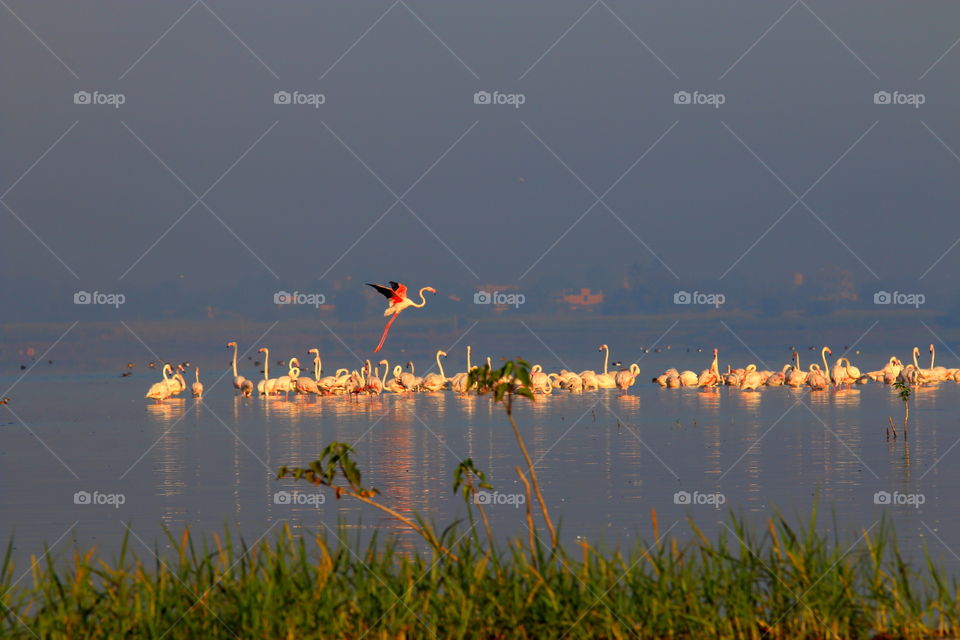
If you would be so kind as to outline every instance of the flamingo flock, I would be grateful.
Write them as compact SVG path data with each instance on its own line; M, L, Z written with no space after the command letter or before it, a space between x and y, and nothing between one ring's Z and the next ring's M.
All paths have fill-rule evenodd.
M831 367L826 357L833 352L827 345L821 348L822 369L819 363L811 363L805 371L801 366L799 352L793 350L791 361L778 371L758 370L756 363L740 368L733 368L728 364L725 373L720 374L718 363L718 349L713 349L713 359L708 369L703 370L699 376L693 371L679 371L674 368L668 369L652 381L665 388L731 386L746 390L756 390L763 386L786 386L794 388L808 387L812 390L824 390L831 386L842 388L874 381L890 385L899 382L906 385L915 386L951 381L960 382L960 368L950 369L935 365L935 345L929 344L930 366L926 368L921 367L918 361L921 349L914 347L912 354L912 363L905 366L897 356L891 356L881 369L863 373L845 356L839 357Z
M384 392L398 394L453 392L463 394L468 391L469 372L477 368L472 362L472 347L466 346L465 369L448 376L444 361L448 355L443 349L435 351L434 370L418 377L413 360L392 365L385 358L375 362L368 359L357 369L337 368L332 375L325 375L320 350L314 347L305 352L312 369L303 367L297 355L279 363L287 368L279 377L271 377L269 347L259 347L258 352L264 355L262 377L255 382L238 373L238 342L232 341L225 346L233 350L232 363L234 392L242 397L263 396L378 396ZM756 391L763 387L808 388L815 391L864 384L874 381L890 385L898 382L913 386L960 380L960 368L947 368L935 365L935 347L931 343L929 368L919 364L920 349L915 347L912 352L912 363L905 366L897 356L891 356L879 370L862 372L844 354L831 364L827 359L834 354L828 345L821 348L819 361L802 367L799 351L793 350L790 361L776 371L762 370L754 363L735 368L729 365L721 373L718 349L712 349L712 358L700 372L670 368L651 380L660 387L674 389L690 387L703 389L724 386L736 387L745 391ZM530 387L535 394L549 395L557 392L582 393L616 388L622 396L628 394L640 375L639 364L610 363L610 346L603 344L596 349L604 354L602 370L546 372L539 363L530 367ZM159 402L185 391L184 366L165 364L162 369L162 380L150 387L145 397ZM204 387L200 380L199 369L195 369L195 380L191 388L193 397L203 399ZM491 367L491 359L487 356L486 364Z

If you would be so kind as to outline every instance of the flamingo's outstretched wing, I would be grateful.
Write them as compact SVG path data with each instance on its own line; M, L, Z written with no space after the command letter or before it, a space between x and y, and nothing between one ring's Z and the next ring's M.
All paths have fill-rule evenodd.
M386 324L379 343L375 349L374 348L374 353L378 352L384 344L388 334L390 328L392 324L396 319L398 317L399 313L392 315Z
M385 286L376 284L366 283L367 285L372 287L385 297L389 299L395 295L394 290Z

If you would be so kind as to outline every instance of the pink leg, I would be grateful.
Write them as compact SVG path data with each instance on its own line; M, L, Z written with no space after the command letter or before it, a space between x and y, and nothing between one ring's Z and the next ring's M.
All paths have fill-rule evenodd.
M374 353L378 352L384 344L391 326L399 314L400 313L396 313L388 320L386 324L382 335L379 343L375 349L374 348Z

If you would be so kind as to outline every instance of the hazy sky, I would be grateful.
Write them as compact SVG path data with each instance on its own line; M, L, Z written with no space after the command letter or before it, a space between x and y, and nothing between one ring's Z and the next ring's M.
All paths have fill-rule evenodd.
M171 1L146 3L7 0L0 10L0 110L0 194L8 208L0 207L0 297L38 306L54 289L116 291L176 280L216 297L235 294L244 282L277 282L277 288L311 285L321 292L345 275L420 283L533 282L553 274L620 273L636 261L652 263L649 275L691 289L724 279L733 286L787 283L792 273L835 264L883 288L893 283L919 291L951 282L960 264L960 247L931 267L960 237L958 89L960 6L952 2L645 2L346 2ZM323 105L273 103L276 91L323 94ZM77 91L122 94L123 105L73 103ZM477 91L522 94L523 105L474 103ZM674 104L677 91L720 104ZM874 104L877 91L920 104Z

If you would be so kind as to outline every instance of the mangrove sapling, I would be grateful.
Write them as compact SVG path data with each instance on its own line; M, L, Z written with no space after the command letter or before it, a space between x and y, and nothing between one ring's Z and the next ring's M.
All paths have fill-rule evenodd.
M494 549L494 541L488 518L482 503L476 500L476 495L479 489L494 489L487 481L484 473L476 468L470 457L460 463L455 471L453 490L455 494L459 489L467 506L471 525L473 524L472 506L476 506L483 522L490 550Z
M434 548L454 561L458 562L457 556L444 546L430 526L423 522L418 523L389 507L376 501L376 497L380 492L375 488L366 489L361 483L361 473L352 457L354 450L350 445L340 442L332 442L322 452L320 458L304 468L299 467L289 468L283 465L278 472L278 479L288 477L298 480L303 479L317 486L325 486L334 490L337 500L346 495L381 510L410 528L426 540ZM347 484L336 484L337 476L342 476Z
M909 386L900 380L894 382L893 387L898 391L898 395L903 402L905 407L905 411L903 425L903 433L905 440L907 437L907 428L909 416L909 403L912 392Z
M558 537L540 488L535 468L526 447L513 414L513 402L515 396L522 396L534 401L535 397L532 390L530 378L530 364L519 358L515 361L506 361L500 369L492 369L489 365L473 369L468 376L467 390L475 388L478 395L492 394L494 402L502 404L512 428L522 454L526 462L529 479L551 537L551 544L555 550L558 546Z

